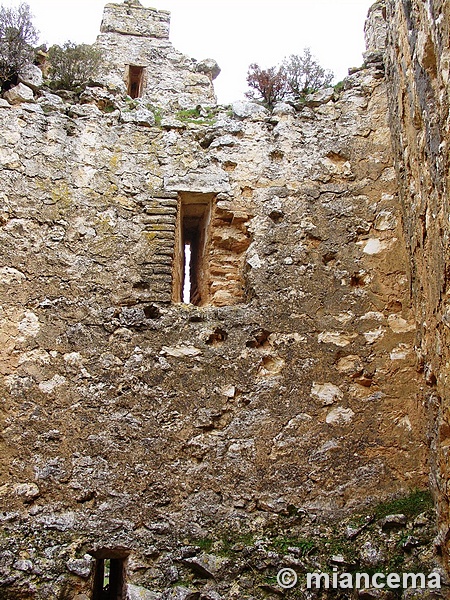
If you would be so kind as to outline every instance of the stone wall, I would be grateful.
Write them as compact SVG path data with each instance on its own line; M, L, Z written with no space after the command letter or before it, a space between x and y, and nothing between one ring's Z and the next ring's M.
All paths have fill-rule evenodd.
M174 110L194 106L198 103L210 103L215 101L212 79L216 77L220 71L216 61L209 59L198 62L184 55L175 49L169 40L170 12L143 7L138 1L121 4L107 4L105 8L101 28L96 44L103 56L103 65L98 81L110 90L126 93L128 88L129 66L136 66L142 68L142 91L140 95L146 103L169 106Z
M449 350L450 346L449 313L449 204L448 197L449 149L449 68L450 52L449 43L450 3L446 1L429 1L403 0L396 2L387 2L388 48L386 57L388 78L389 105L395 152L397 177L399 182L403 222L408 248L411 295L416 316L417 334L416 342L419 355L419 364L424 373L429 420L429 442L432 452L432 481L437 494L441 528L440 539L441 548L448 558L449 530L449 392Z
M191 112L175 110L164 96L159 106L147 107L144 99L132 103L112 88L89 88L75 104L38 91L32 103L0 104L1 244L4 249L0 271L2 326L1 333L2 461L0 468L2 594L6 598L91 598L94 558L127 559L127 581L147 598L252 598L275 592L257 577L274 577L278 562L264 545L268 535L309 536L322 554L337 555L331 537L356 539L375 518L374 503L428 486L427 416L421 375L416 368L416 320L410 302L410 282L391 145L383 64L372 48L363 67L345 80L343 91L324 90L310 97L301 110L279 104L271 114L258 104L239 102L230 107L191 104ZM178 303L181 274L183 210L195 202L209 204L202 232L200 305ZM380 549L374 560L369 538L361 538L355 556L366 566L387 560ZM429 534L410 553L421 565L433 566ZM242 558L221 571L224 536ZM368 521L336 534L337 524L367 511ZM404 538L389 538L390 522L379 525L386 545L396 549ZM410 520L408 530L432 526L430 513ZM198 558L210 541L216 558ZM298 548L287 553L293 565L302 553ZM393 528L407 527L407 516L394 522ZM185 575L195 559L195 577ZM166 35L164 12L161 38Z

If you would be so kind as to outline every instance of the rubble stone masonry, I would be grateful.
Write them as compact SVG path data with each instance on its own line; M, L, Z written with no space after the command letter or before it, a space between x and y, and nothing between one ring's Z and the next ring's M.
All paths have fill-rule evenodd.
M426 401L428 418L432 484L436 492L440 521L440 546L446 555L448 566L450 477L449 464L450 431L449 412L450 370L450 316L449 175L449 149L450 1L425 1L403 0L398 2L388 2L386 16L388 31L386 58L390 121L402 209L402 219L407 245L411 293L417 328L416 345L419 363L426 385Z
M219 70L214 60L195 62L175 51L168 40L169 14L132 2L107 5L98 44L106 59L100 80L76 99L35 89L32 101L0 102L0 284L1 422L0 503L0 597L7 599L98 600L100 570L111 560L111 586L118 586L114 599L201 599L278 597L272 579L284 559L299 568L314 549L333 564L376 565L399 548L424 567L439 568L433 549L433 523L429 510L377 522L374 505L427 488L430 475L440 514L440 547L444 555L448 540L448 302L448 2L393 1L375 4L365 28L369 46L364 65L346 78L341 88L317 91L301 108L279 103L272 112L255 103L238 102L227 108L215 104L212 80ZM185 242L191 246L191 298L183 303ZM282 531L291 542L268 551L268 539ZM331 544L339 523L347 523L342 547ZM366 511L372 516L357 526L345 521ZM380 545L367 533L375 522ZM418 542L406 544L404 530Z

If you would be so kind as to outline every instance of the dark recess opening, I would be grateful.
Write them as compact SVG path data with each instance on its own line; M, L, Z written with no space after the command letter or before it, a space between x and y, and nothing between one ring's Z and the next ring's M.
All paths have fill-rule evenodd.
M199 306L208 303L210 294L209 269L210 222L214 197L213 194L189 193L180 193L179 214L177 229L174 265L173 301Z
M190 303L194 305L200 305L205 299L205 293L202 289L204 286L204 255L206 239L207 222L209 218L209 203L193 203L183 205L182 226L182 246L184 253L183 286L183 294L182 301L186 303Z
M130 97L134 99L140 97L142 94L144 67L129 65L128 70L128 87L127 92Z
M126 596L125 579L125 560L122 558L97 558L95 565L94 583L93 588L92 600L125 600Z

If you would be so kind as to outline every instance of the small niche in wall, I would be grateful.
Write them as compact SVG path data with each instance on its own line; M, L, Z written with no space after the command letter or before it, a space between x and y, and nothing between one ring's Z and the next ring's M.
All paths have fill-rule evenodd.
M142 96L144 79L144 74L145 70L143 66L129 65L127 67L127 94L132 98L138 98Z

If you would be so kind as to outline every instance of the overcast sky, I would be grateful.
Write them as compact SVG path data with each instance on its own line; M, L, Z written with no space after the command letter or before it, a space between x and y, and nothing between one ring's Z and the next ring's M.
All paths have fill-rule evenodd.
M274 65L290 54L300 54L305 47L310 47L320 64L335 73L335 83L345 77L349 67L361 65L364 48L364 22L369 8L374 0L262 0L140 0L144 6L171 11L171 41L177 49L190 56L199 60L210 57L216 59L223 71L215 81L215 87L219 102L226 103L242 97L247 89L245 78L249 63L256 62L265 68ZM34 16L34 22L40 33L40 43L61 43L69 39L78 43L93 43L98 35L105 0L27 0ZM0 0L0 4L7 6L19 4L19 0Z

